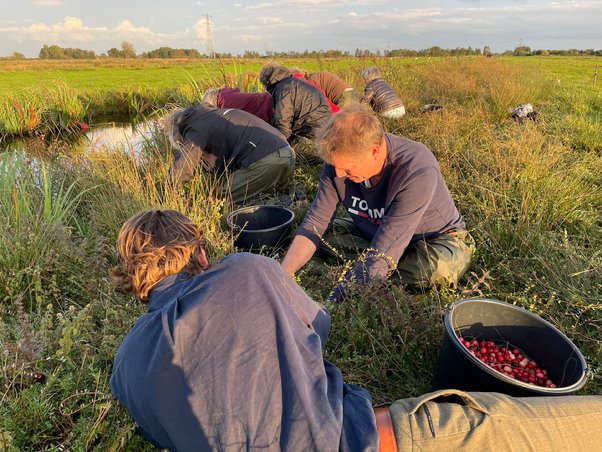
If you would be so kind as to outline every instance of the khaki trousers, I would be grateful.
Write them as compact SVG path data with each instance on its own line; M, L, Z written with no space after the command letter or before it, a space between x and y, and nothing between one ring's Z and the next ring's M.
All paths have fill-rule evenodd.
M260 194L280 189L288 183L292 176L295 162L295 153L289 145L283 147L263 158L253 163L246 168L241 168L230 175L229 183L222 188L222 195L226 195L230 190L232 201L237 204L241 203Z
M413 287L429 287L433 285L456 285L459 279L467 270L475 249L474 240L466 230L459 230L440 235L436 237L415 241L409 245L399 261L397 269L391 278L398 279L403 283ZM363 235L350 218L337 218L324 236L324 243L319 246L318 254L328 258L342 258L346 260L356 259L361 252L370 246L370 240Z
M503 394L476 392L467 393L457 390L442 390L415 398L398 400L389 407L399 452L427 452L462 451L475 452L490 451L585 452L602 451L602 396L559 396L514 398Z

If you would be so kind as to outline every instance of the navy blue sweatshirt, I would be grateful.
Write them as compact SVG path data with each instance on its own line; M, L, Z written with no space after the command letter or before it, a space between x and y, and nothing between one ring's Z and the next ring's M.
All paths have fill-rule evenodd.
M360 387L344 384L340 370L323 358L322 351L330 330L330 315L304 292L276 261L259 255L241 253L228 256L205 273L191 277L184 273L170 276L161 281L151 293L148 312L138 320L119 348L115 359L111 384L112 392L127 408L145 437L156 446L178 451L239 450L286 451L378 451L378 439L370 394Z
M370 248L375 249L364 263L358 263L353 273L358 283L365 283L375 277L384 278L396 265L410 242L436 236L450 229L463 229L465 225L444 181L437 161L429 149L417 142L390 134L385 134L387 150L387 156L381 179L375 186L368 188L364 184L356 183L344 177L337 177L333 165L324 164L316 197L297 233L308 238L317 246L334 217L338 204L342 203L356 225L371 243ZM377 254L385 255L378 258Z

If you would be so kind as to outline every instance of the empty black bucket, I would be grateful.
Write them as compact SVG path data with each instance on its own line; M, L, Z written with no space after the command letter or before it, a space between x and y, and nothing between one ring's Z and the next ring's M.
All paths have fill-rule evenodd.
M270 247L274 248L286 245L290 236L294 214L291 210L283 207L270 205L244 207L233 212L227 217L227 222L229 226L237 235L235 245L240 248L247 249L259 249L263 247Z
M586 381L588 369L584 357L575 345L561 332L547 321L524 309L502 301L476 298L457 301L447 306L444 318L445 331L443 344L440 352L434 379L434 389L452 388L470 391L484 391L499 392L514 396L555 395L565 395L573 393L582 388ZM493 369L470 353L459 340L458 335L467 338L511 344L548 371L548 377L558 386L555 388L541 387L513 379Z

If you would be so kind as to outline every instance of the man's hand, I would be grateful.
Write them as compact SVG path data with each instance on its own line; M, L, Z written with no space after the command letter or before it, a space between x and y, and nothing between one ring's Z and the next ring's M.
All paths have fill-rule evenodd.
M347 288L346 290L347 281L342 281L334 290L329 296L325 304L328 305L332 303L340 303L344 301L347 295Z

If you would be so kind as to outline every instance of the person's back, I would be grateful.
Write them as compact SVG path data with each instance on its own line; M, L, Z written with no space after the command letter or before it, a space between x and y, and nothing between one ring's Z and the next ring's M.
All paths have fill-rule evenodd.
M273 97L274 108L272 124L291 142L296 137L315 138L317 130L324 125L332 115L328 102L318 88L294 77L289 70L281 66L270 68L269 74L264 79L260 73L260 78L267 90Z
M241 167L245 167L286 145L286 141L280 132L254 115L242 110L214 108L207 104L201 104L187 108L182 112L178 127L181 135L184 139L197 145L203 152L202 156L204 169L220 174L226 170L235 171Z
M391 86L383 79L379 78L372 81L366 86L364 97L362 99L362 104L368 104L373 108L375 112L380 113L384 116L387 116L387 113L398 108L404 108L403 102Z
M337 104L331 100L321 88L319 85L312 80L310 80L302 74L300 73L295 73L294 72L293 77L304 81L319 89L322 94L328 103L329 106L331 110L332 114L337 114L340 109Z
M378 440L368 393L362 389L344 384L339 370L322 358L322 347L328 336L330 317L270 258L242 253L228 256L207 272L191 277L185 274L172 275L160 282L151 293L148 313L139 319L120 347L116 357L111 384L113 392L128 409L146 438L157 446L177 450L284 450L315 451L338 450L344 428L353 440L351 450L375 449ZM343 399L350 410L345 418L343 411Z
M218 91L217 100L217 107L224 109L231 108L243 110L256 116L270 124L272 120L273 104L271 93L250 93L242 92L236 88L223 88Z
M332 100L335 104L339 105L345 91L353 88L334 73L324 71L313 73L307 75L307 79L317 84L320 89L325 93L328 98Z
M388 118L399 118L405 115L405 108L401 99L392 87L382 77L380 70L375 66L370 66L362 71L361 75L366 85L361 101L362 105L368 105L376 112Z
M240 203L264 193L284 188L290 180L294 168L295 154L282 134L269 124L248 112L236 109L217 109L205 103L182 110L177 110L171 113L167 122L168 133L170 141L176 150L176 154L168 174L169 182L178 186L190 180L199 169L218 175L227 172L229 177L218 180L220 194L224 196L229 195L233 203Z

